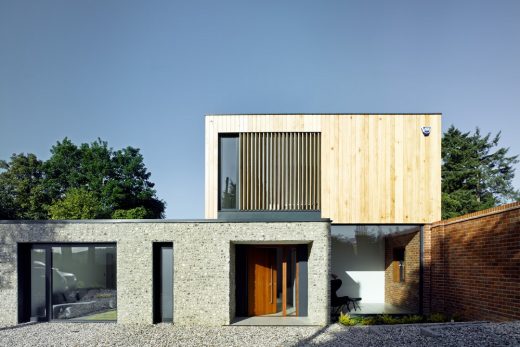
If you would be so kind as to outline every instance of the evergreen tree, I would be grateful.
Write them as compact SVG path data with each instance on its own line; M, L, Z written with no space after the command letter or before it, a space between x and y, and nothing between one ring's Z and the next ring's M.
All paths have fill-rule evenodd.
M500 132L492 138L490 133L482 137L478 127L473 135L469 132L464 133L452 126L443 134L442 145L442 219L449 218L477 211L519 199L519 192L513 187L512 182L514 175L514 164L518 163L517 156L508 156L508 148L498 147Z

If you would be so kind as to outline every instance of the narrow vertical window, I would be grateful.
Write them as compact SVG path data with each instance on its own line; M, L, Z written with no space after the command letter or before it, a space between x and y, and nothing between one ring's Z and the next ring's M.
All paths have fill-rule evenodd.
M30 291L30 302L31 306L30 315L32 321L47 320L47 303L46 276L47 250L45 249L41 249L35 248L30 250L30 256L31 262L30 268L31 272Z
M238 197L237 193L238 189L238 135L221 135L219 139L219 194L220 210L234 210L238 208Z
M405 255L405 249L403 248L395 248L393 251L393 278L394 282L400 283L405 281L404 265Z
M154 243L153 248L153 289L154 307L153 309L154 323L165 322L173 322L173 243Z

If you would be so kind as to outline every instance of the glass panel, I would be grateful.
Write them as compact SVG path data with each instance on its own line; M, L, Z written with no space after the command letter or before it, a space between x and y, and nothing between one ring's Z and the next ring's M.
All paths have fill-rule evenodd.
M45 265L46 257L46 249L31 249L30 255L31 259L31 284L30 288L31 316L32 319L41 319L46 317L46 263Z
M162 247L161 250L161 318L163 322L169 322L173 321L173 247Z
M220 200L220 209L237 209L238 207L237 203L238 163L238 137L220 137L220 152L219 159L220 167L219 180L220 190L219 194Z
M287 261L287 287L286 291L287 295L286 313L289 317L289 315L296 315L296 250L293 248L288 248L286 257Z
M363 314L410 314L419 312L420 302L420 234L421 226L417 225L345 225L331 227L332 251L331 249L332 273L337 277L331 284L331 303L333 307L342 307L344 312L350 311Z
M276 310L277 314L282 315L283 311L283 248L278 247L272 250L276 252L276 290Z
M292 247L278 247L270 249L274 252L276 252L276 312L271 315L278 316L283 316L283 302L284 270L284 263L285 265L286 287L286 315L296 315L296 250Z
M116 320L117 307L116 284L116 246L100 246L90 245L88 246L70 246L52 247L52 318L62 320L90 320L94 321L105 320Z

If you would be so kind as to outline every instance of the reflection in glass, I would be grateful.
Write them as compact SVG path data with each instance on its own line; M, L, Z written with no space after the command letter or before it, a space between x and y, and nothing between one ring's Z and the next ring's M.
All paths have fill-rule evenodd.
M166 322L173 322L173 247L161 247L161 317L161 321Z
M276 315L283 315L283 300L284 286L285 284L286 302L286 316L296 315L296 249L293 247L278 247L275 249L276 253L276 272L277 276L276 283ZM285 283L284 280L284 273L285 275Z
M116 246L97 246L93 245L80 247L70 246L52 247L52 319L72 320L76 319L87 320L116 320L117 305L116 296Z
M331 258L332 274L337 275L342 284L336 292L337 297L347 296L351 298L361 298L356 303L361 307L355 311L351 301L350 308L354 313L369 314L405 314L418 313L420 308L420 233L421 227L417 225L340 225L331 227L331 239L332 243Z
M45 284L46 278L46 270L45 261L46 249L31 249L30 255L31 259L31 283L30 290L31 318L35 320L46 318L46 288Z
M219 195L220 203L220 209L238 209L237 200L238 166L238 137L227 137L220 137L219 141L220 141L219 147L220 151L219 156L220 169L219 176L220 183L219 181L220 189Z
M286 315L296 315L296 250L293 248L289 248L286 255L287 257L287 286L286 290L287 296L287 300Z

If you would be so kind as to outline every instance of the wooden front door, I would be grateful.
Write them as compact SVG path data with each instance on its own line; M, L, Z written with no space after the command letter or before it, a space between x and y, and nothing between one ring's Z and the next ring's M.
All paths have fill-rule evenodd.
M277 279L276 248L250 247L247 257L248 261L248 316L255 316L276 313L277 309Z

